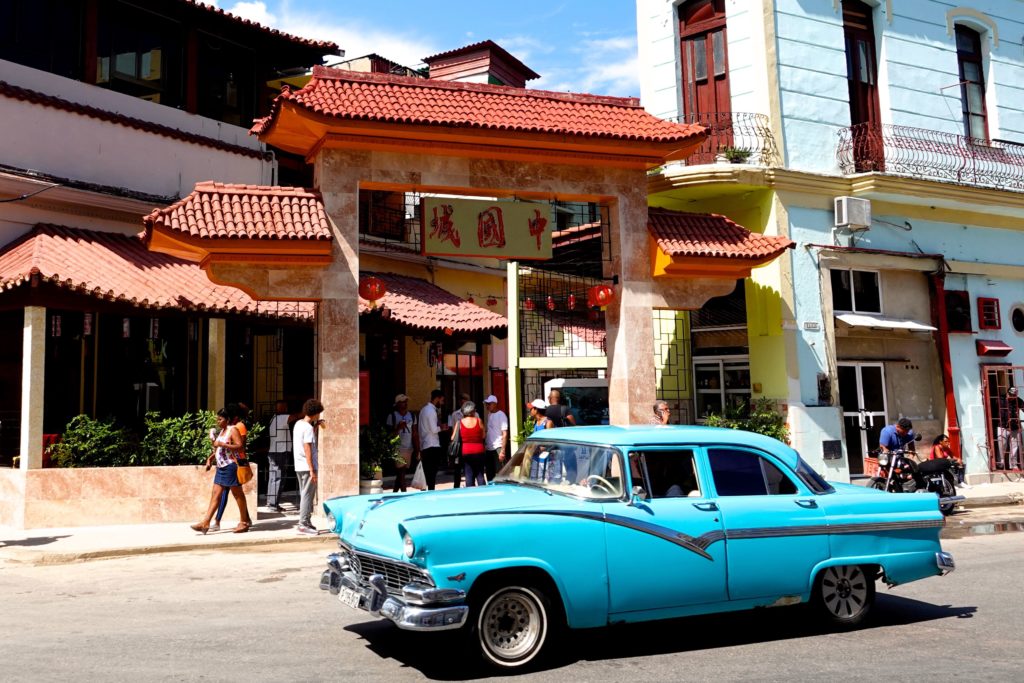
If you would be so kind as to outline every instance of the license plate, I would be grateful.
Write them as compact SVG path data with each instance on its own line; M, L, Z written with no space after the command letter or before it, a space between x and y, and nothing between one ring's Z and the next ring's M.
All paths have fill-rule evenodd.
M340 589L338 596L339 601L346 605L355 609L360 609L361 595L357 592L349 588L342 586Z

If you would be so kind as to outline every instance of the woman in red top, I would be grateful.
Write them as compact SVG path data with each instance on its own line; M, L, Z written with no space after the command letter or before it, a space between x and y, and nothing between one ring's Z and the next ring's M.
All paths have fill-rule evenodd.
M956 456L952 452L948 435L941 434L934 439L932 449L929 456L929 460L942 459L948 459L950 462L958 480L957 486L970 488L965 481L965 468L963 462Z
M461 451L465 477L466 487L485 485L485 449L484 444L485 428L483 423L476 413L475 403L468 401L463 404L461 409L463 416L458 425L457 432L460 436L462 444Z

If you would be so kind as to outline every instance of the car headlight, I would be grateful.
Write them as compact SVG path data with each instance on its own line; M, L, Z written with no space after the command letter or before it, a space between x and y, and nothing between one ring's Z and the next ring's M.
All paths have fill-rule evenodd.
M337 522L336 518L333 512L328 512L327 518L328 528L332 531L336 531Z
M890 462L889 455L886 451L879 454L877 459L880 466L884 467L888 466Z
M403 551L406 557L411 559L415 554L415 543L411 536L407 532L403 537Z

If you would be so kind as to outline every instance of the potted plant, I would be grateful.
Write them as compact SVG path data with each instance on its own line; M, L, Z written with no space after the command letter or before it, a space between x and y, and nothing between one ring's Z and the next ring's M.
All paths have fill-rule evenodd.
M746 163L752 153L750 149L727 146L720 149L718 157L730 163L737 164Z
M385 463L395 462L399 460L398 452L400 437L392 434L385 426L363 426L360 433L360 493L382 493L382 470Z

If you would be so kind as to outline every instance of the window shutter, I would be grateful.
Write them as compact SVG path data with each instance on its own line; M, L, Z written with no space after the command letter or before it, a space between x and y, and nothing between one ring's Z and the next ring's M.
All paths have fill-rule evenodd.
M977 298L979 329L988 330L1001 329L1001 321L999 303L998 298L984 297Z

